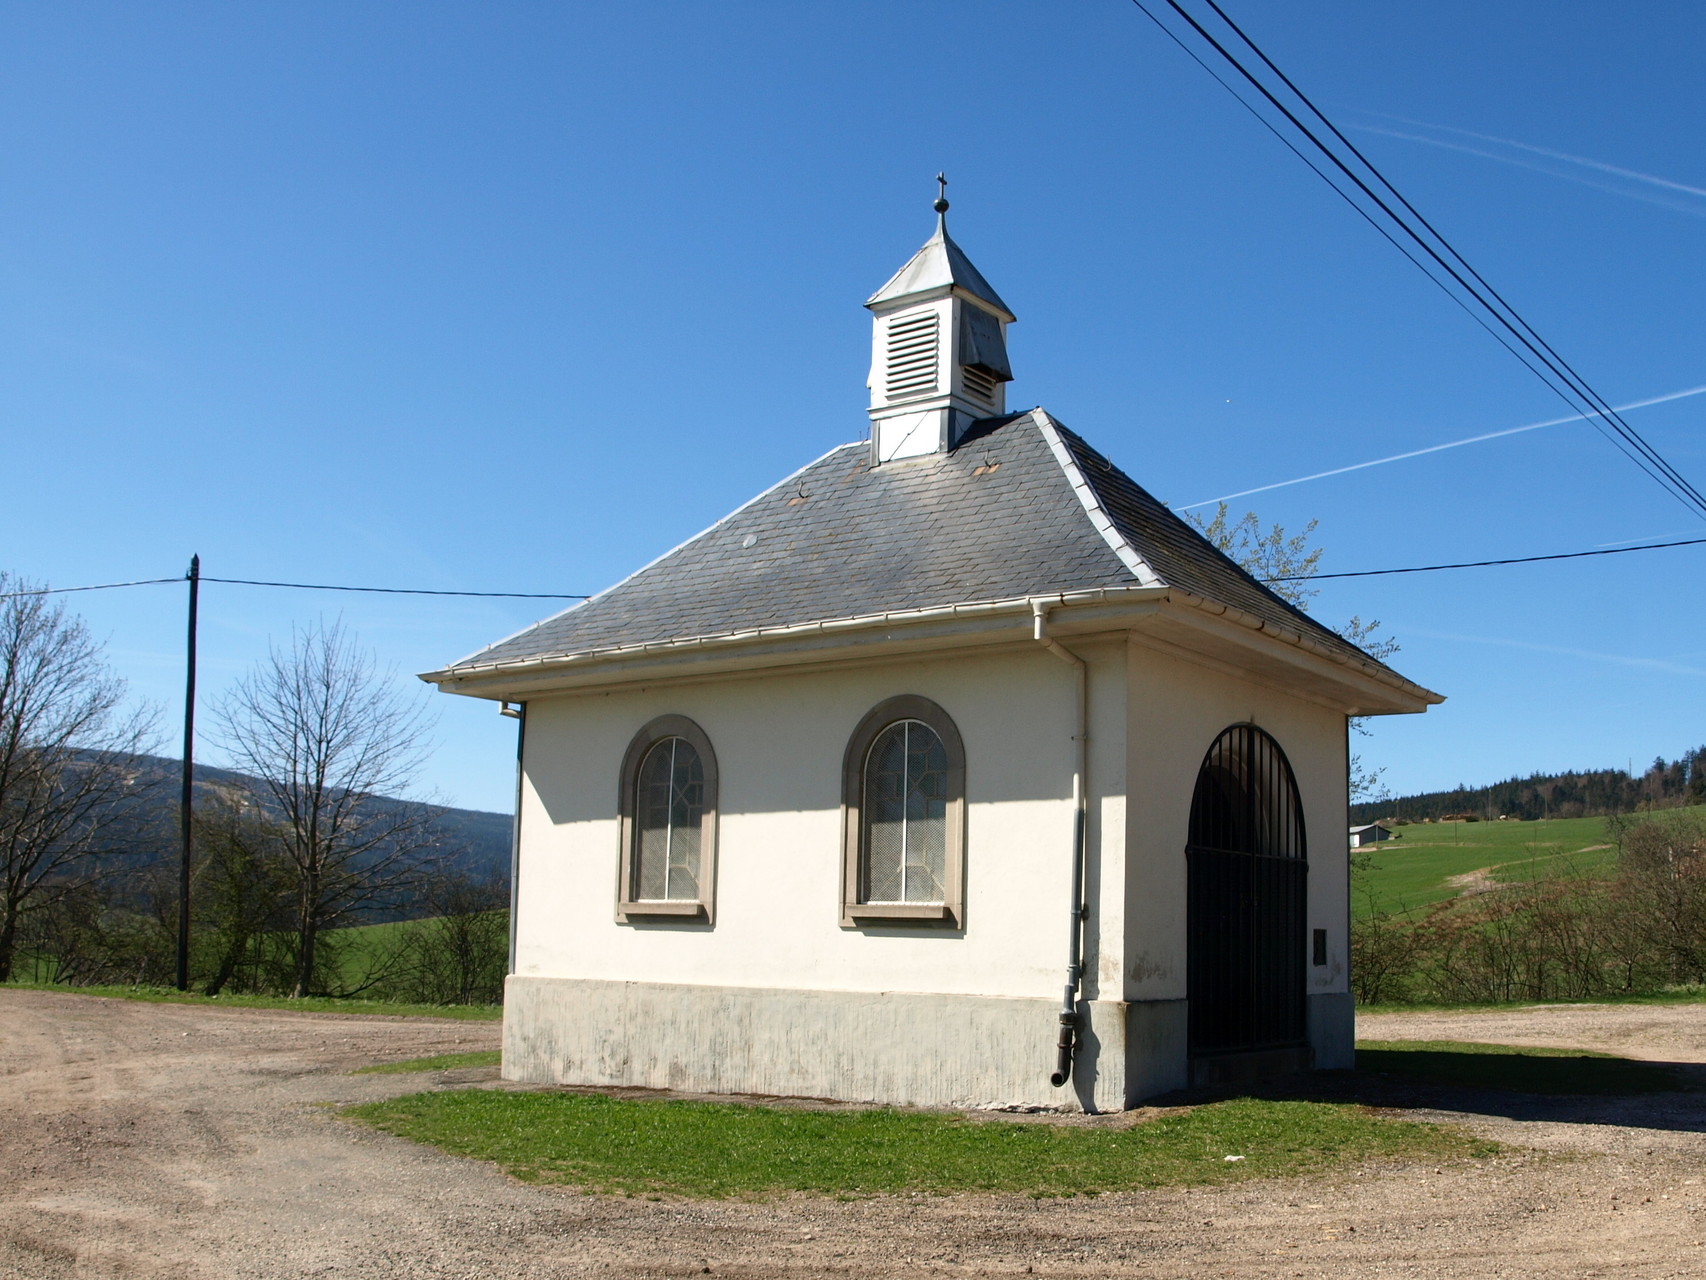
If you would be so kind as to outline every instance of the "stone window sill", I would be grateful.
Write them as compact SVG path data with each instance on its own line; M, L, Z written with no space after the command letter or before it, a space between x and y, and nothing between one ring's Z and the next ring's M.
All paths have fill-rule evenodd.
M936 924L958 927L958 912L951 903L860 903L849 904L842 922L843 927L857 927L862 925L887 923Z
M618 917L621 921L657 919L707 919L709 914L705 904L697 900L661 900L657 901L625 901L619 904Z

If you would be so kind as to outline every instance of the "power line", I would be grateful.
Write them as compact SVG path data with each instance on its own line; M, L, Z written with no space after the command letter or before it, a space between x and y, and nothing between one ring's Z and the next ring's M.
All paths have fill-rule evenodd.
M455 597L569 600L583 600L591 597L583 594L461 591L321 584L229 579L201 575L200 582L292 589ZM56 588L35 588L0 594L0 599L8 599L66 593L106 590L140 586L180 583L188 579L184 576Z
M416 589L383 587L317 584L253 580L228 579L204 576L201 581L233 585L243 585L291 589L455 597L571 600L583 600L591 597L583 594L470 591Z
M1379 235L1408 260L1455 305L1514 357L1545 383L1545 375L1531 364L1528 358L1495 329L1478 313L1385 228L1326 172L1307 156L1230 83L1205 61L1139 0L1133 0L1134 5L1165 35L1215 81L1279 142L1315 174ZM1578 413L1577 417L1586 418L1592 415ZM1580 408L1571 402L1572 411Z
M1555 561L1706 544L1706 537L1676 541L1563 553L1422 566L1290 576L1261 579L1265 583L1316 581L1336 579L1410 574Z
M1706 507L1706 498L1642 437L1620 417L1618 413L1515 309L1456 249L1314 103L1280 69L1220 7L1216 0L1204 1L1332 134L1463 267L1574 382L1574 387L1609 419L1620 433L1646 456L1698 506ZM1179 9L1178 0L1168 0L1172 7Z
M56 594L105 590L141 586L177 583L185 580L182 576L176 577L57 588L37 588L8 592L0 595L0 599L9 599Z
M1475 319L1540 380L1574 410L1585 404L1590 420L1615 447L1692 511L1706 515L1706 498L1618 415L1617 411L1582 378L1419 212L1212 0L1204 0L1227 25L1358 160L1380 185L1417 219L1462 272L1372 188L1253 73L1175 0L1166 2L1186 22L1406 236L1551 374L1551 378L1476 315ZM1307 158L1226 81L1206 64L1140 0L1131 2L1298 156L1432 281L1467 311L1468 307L1434 272L1396 241L1349 194Z
M1263 582L1290 582L1392 575L1556 561L1698 545L1706 545L1706 537L1572 552L1433 565L1267 578ZM302 583L218 578L200 575L199 581L233 585L247 585L274 588L451 597L574 600L584 600L592 597L581 594L460 591ZM188 582L188 575L175 577L58 588L41 588L0 594L0 599Z
M1342 134L1254 43L1210 0L1204 0L1325 126L1338 136L1380 184L1424 226L1443 249L1501 305L1497 308L1473 285L1282 102L1231 51L1218 41L1176 0L1166 2L1402 231L1445 271L1475 301L1565 385L1562 389L1519 355L1522 363L1571 408L1577 408L1570 395L1584 402L1602 435L1683 503L1706 515L1706 500L1610 407L1469 264L1461 255ZM1621 440L1607 433L1599 420L1611 421ZM1409 254L1405 254L1437 284L1444 285Z

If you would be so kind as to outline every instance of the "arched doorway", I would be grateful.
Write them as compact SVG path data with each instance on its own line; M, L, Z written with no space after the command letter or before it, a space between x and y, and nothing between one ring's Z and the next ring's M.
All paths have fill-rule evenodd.
M1299 1047L1305 1043L1305 969L1307 858L1303 816L1293 772L1276 740L1253 724L1232 725L1217 738L1204 759L1193 794L1188 843L1188 977L1190 1052L1193 1058Z

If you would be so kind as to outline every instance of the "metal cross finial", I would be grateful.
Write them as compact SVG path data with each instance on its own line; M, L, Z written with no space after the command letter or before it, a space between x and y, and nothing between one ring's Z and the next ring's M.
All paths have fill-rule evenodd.
M950 206L945 194L947 181L944 173L939 172L936 178L939 185L938 196L933 205L934 210L940 215L944 214Z

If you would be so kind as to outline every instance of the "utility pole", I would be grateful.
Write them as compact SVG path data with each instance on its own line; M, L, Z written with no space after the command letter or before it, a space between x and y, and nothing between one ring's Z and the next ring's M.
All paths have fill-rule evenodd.
M186 578L189 584L185 707L182 785L180 806L181 834L176 971L176 986L179 991L186 991L188 986L190 925L190 894L193 836L193 778L194 722L197 662L196 656L198 599L200 574L199 555L193 555Z

